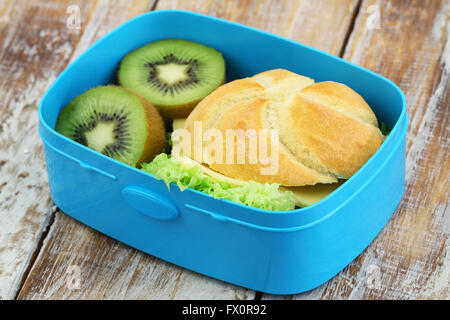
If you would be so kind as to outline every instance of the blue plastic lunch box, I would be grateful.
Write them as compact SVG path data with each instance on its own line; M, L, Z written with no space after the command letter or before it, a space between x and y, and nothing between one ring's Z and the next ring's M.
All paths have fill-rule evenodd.
M363 251L381 230L397 207L404 193L405 179L405 139L408 123L405 98L400 89L388 79L331 55L293 41L245 26L192 12L169 10L150 12L134 18L116 29L96 43L70 65L56 80L41 100L39 108L39 131L43 141L52 198L60 209L77 220L115 239L159 258L191 270L237 285L272 294L294 294L313 289L333 277ZM116 74L120 60L129 52L150 42L165 38L181 38L199 42L215 48L223 53L227 66L227 81L237 79L275 68L284 68L320 81L331 80L345 83L362 95L377 115L392 131L380 148L358 172L325 199L309 207L287 212L275 212L257 209L220 199L189 189L182 193L175 184L169 188L151 175L102 155L57 133L53 129L60 110L75 97L93 87L116 82Z

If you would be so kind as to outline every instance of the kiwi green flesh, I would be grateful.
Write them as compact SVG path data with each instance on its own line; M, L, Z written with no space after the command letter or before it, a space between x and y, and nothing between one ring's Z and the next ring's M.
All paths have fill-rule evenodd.
M225 63L221 53L210 47L198 43L180 39L167 39L153 42L133 51L123 58L121 63L118 76L121 85L134 91L154 104L158 107L194 106L199 101L224 82L225 74Z
M141 157L145 147L147 135L147 129L146 116L143 104L137 96L122 88L114 86L105 86L92 89L75 98L65 107L58 117L55 129L59 133L105 155L132 166L135 166Z

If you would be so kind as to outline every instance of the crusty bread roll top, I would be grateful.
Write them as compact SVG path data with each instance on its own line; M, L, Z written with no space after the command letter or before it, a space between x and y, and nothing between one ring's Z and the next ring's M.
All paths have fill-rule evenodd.
M202 134L209 129L216 129L226 138L226 129L255 129L278 130L279 136L278 171L274 174L261 174L261 169L268 167L267 163L250 163L249 148L246 148L245 163L225 164L225 151L223 163L209 162L210 168L230 177L247 181L251 180L263 183L276 183L286 186L298 186L337 182L338 178L349 179L376 151L384 139L378 127L376 116L361 96L345 85L331 81L316 83L312 79L281 69L274 69L251 77L233 81L219 87L201 101L186 120L185 127L194 138L194 122L201 121ZM190 157L204 163L204 158L194 154L194 142L191 138ZM270 134L264 137L268 142L270 155ZM226 139L223 139L224 151L226 148ZM203 147L207 148L207 143L203 142Z

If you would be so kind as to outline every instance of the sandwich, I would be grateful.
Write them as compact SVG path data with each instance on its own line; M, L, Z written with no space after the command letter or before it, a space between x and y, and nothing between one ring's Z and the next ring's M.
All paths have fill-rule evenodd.
M384 137L378 126L377 118L371 108L361 96L346 85L331 81L317 83L312 79L281 69L275 69L258 74L252 77L236 80L220 86L202 100L185 119L174 119L171 154L161 153L152 162L143 165L142 169L165 181L168 185L175 182L181 189L192 188L222 198L263 209L280 211L289 210L310 205L329 195L363 166L382 144Z

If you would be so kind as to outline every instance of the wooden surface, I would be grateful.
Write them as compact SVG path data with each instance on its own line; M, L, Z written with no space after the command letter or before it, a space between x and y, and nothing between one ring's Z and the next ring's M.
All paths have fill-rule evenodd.
M450 47L448 39L450 0L415 1L411 0L350 0L290 1L265 0L253 1L189 0L107 1L15 1L0 2L0 139L0 299L324 299L448 299L450 278L450 216L448 207L449 163L449 89ZM371 245L354 261L334 278L316 289L294 296L270 296L221 282L180 268L128 247L77 222L54 207L49 192L42 147L37 131L37 105L41 96L64 68L95 41L128 19L146 11L175 8L200 12L249 25L304 43L347 59L390 78L400 86L407 98L410 123L407 139L407 186L404 198L391 220ZM79 5L81 21L79 29L67 28L68 6ZM374 270L378 270L379 280L376 286L368 285ZM76 275L80 282L71 282Z

